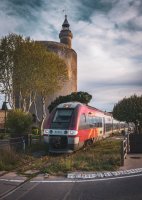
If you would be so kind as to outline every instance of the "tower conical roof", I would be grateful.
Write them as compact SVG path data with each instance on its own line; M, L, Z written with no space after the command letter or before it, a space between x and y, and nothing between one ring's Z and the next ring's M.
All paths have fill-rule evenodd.
M65 15L65 19L62 25L63 28L69 28L70 25L69 24L67 19L67 15Z

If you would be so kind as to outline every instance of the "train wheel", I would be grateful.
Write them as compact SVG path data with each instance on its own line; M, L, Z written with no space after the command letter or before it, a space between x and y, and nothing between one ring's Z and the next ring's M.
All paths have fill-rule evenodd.
M93 144L93 140L91 139L90 139L86 141L85 145L88 146L89 146Z

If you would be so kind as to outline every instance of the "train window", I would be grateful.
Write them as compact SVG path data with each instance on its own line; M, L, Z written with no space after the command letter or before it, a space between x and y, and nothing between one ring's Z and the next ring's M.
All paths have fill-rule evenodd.
M113 126L113 130L118 129L119 131L120 127L120 123L118 122L119 123L114 123Z
M58 109L56 112L54 117L53 122L70 122L71 117L73 110L71 109Z
M106 130L107 131L111 131L112 129L112 123L107 123L105 124Z
M84 118L83 114L82 116L81 114L80 120L79 129L84 129L93 128L94 127L95 128L102 127L102 118L101 117L89 116L90 115L85 116L85 119ZM86 121L84 120L86 119Z
M91 125L91 127L97 128L98 127L102 127L102 118L100 117L91 116L87 116L87 122L88 126Z
M103 126L102 119L101 117L100 119L100 127L102 127Z
M93 115L92 120L93 124L95 124L96 123L96 119Z
M98 127L102 127L102 118L100 116L98 119Z
M102 118L100 117L93 117L93 121L94 127L102 127Z
M92 116L88 116L88 124L93 124L93 117Z
M50 129L51 128L58 129L68 129L71 119L73 111L73 109L57 109L52 122L51 125Z
M87 115L83 114L80 116L79 129L80 130L89 128L88 127L88 122L87 124L88 119L89 118L85 116Z

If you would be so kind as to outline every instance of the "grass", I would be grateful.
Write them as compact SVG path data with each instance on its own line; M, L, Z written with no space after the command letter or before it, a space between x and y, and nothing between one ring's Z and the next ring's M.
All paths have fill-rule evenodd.
M121 161L120 149L121 145L120 140L111 140L110 138L97 142L93 145L89 147L83 149L72 154L68 155L49 155L48 152L45 156L37 157L33 157L33 152L38 151L45 151L46 146L44 145L33 144L27 152L28 155L18 154L14 152L10 151L11 152L4 152L0 154L0 158L3 157L0 160L0 170L8 170L16 168L14 167L22 166L18 168L18 172L23 173L28 170L31 169L37 169L41 171L43 173L48 173L54 175L62 175L65 173L75 171L109 171L118 169L120 165Z
M120 147L121 145L120 141L111 141L109 139L102 141L98 142L94 145L86 149L77 152L67 157L67 156L62 157L52 158L47 166L42 169L43 173L56 174L60 174L65 173L71 171L104 171L115 170L119 168L121 162Z
M7 139L9 138L9 133L0 132L0 140Z
M20 158L20 157L19 155L15 153L16 152L8 148L6 149L1 149L0 152L0 170L4 170L8 171L13 169L18 166Z

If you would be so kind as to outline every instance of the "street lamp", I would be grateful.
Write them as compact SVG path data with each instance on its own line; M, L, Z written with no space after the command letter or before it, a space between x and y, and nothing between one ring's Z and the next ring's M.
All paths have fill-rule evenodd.
M6 136L6 119L7 115L6 111L8 110L7 105L8 102L6 100L6 94L4 90L1 92L5 93L5 101L3 102L2 109L3 110L5 111L4 120L4 130Z

